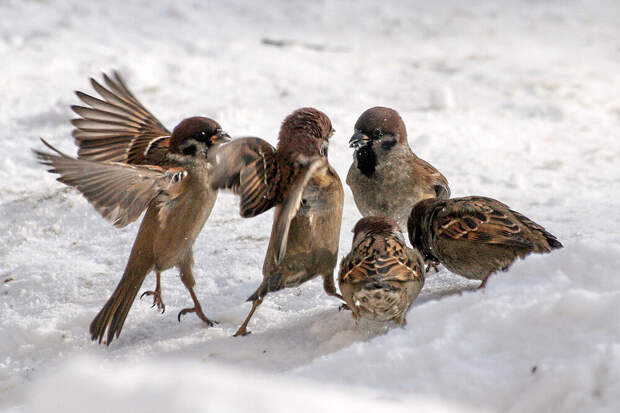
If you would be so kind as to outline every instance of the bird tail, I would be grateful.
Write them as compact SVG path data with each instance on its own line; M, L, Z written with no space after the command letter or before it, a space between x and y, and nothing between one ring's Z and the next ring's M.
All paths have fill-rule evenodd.
M379 321L383 321L398 320L407 309L407 302L406 291L386 281L374 281L366 284L358 291L353 294L353 301L363 317Z
M120 281L112 295L101 310L93 320L90 326L91 339L101 343L107 329L107 339L104 344L110 345L114 338L119 336L128 313L145 278L151 268L145 265L140 265L130 258L130 260Z
M551 250L556 249L563 248L563 244L552 234L545 230L543 230L542 233L550 247Z

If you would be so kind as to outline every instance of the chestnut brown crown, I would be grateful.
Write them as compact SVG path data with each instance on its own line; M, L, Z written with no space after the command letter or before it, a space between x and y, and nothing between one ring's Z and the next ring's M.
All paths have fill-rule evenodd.
M205 117L190 117L180 122L173 130L170 141L170 152L179 154L182 153L180 146L187 140L192 139L203 143L208 147L215 142L218 137L225 135L222 131L221 126L215 120Z
M278 151L288 153L295 153L304 155L309 157L322 156L327 156L328 141L334 132L331 122L328 116L322 112L316 109L307 107L299 109L287 116L283 122L279 134Z
M395 220L390 217L378 216L369 216L361 219L357 222L353 230L355 238L360 234L376 234L385 233L402 232Z
M407 144L407 134L405 125L398 112L390 108L377 106L366 110L358 119L354 127L356 132L362 133L372 139L377 139L383 135L390 134L397 137L400 144Z

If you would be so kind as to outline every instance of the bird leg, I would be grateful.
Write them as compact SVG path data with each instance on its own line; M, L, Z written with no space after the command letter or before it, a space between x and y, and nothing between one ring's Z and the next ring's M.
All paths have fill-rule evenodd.
M488 274L483 280L478 289L484 289L488 280L492 274Z
M325 291L328 295L333 296L340 299L340 300L345 301L341 294L338 293L335 286L333 275L324 275L323 278L323 286Z
M429 260L427 261L426 262L427 267L426 265L425 273L427 273L427 275L431 268L433 269L435 273L439 272L438 265L439 267L439 262Z
M247 326L257 307L262 303L263 299L263 297L257 297L257 298L253 300L252 308L242 325L239 328L235 334L233 335L234 337L243 336L250 334L252 332L247 330Z
M162 299L161 295L160 272L156 270L156 286L154 290L149 291L145 291L140 297L141 300L145 296L153 296L153 303L152 307L156 306L161 311L162 315L165 311L165 305Z
M181 279L190 294L194 304L194 308L186 308L181 310L178 315L178 321L181 322L181 316L190 313L194 313L210 327L219 322L213 321L206 317L196 296L193 288L195 284L195 279L194 279L191 267L192 261L191 256L180 265L181 275Z

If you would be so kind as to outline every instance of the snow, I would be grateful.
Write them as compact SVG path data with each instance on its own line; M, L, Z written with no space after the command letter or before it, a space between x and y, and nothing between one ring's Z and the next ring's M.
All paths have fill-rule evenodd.
M0 161L0 410L16 412L148 411L289 411L479 411L618 411L620 394L620 220L618 196L620 192L620 100L620 8L616 1L481 1L472 6L451 0L404 2L309 2L277 0L265 7L246 0L223 2L158 2L131 0L98 1L0 1L0 58L3 62L0 146L8 155ZM174 270L161 277L167 312L160 316L147 298L135 302L119 340L108 348L89 341L87 326L117 284L137 230L137 223L119 231L103 220L78 193L59 184L34 159L29 148L42 148L39 136L68 153L76 153L70 135L71 104L79 103L72 90L92 91L86 79L112 69L120 70L139 99L170 128L185 117L200 114L214 117L234 136L255 135L274 143L281 120L297 107L313 106L328 113L336 130L329 158L343 180L352 159L348 141L356 118L368 107L380 105L396 108L407 124L410 143L418 155L435 165L450 180L453 196L480 195L495 197L545 226L565 244L564 250L518 262L509 271L492 277L485 291L445 270L429 275L403 329L362 321L358 327L322 290L321 280L269 295L250 323L252 336L231 338L250 308L245 300L258 286L273 213L246 221L239 216L235 196L222 194L195 247L197 293L207 314L221 323L208 329L190 313L179 324L175 315L192 302ZM353 226L360 216L346 187L340 256L349 251ZM142 290L153 288L155 277L148 277Z

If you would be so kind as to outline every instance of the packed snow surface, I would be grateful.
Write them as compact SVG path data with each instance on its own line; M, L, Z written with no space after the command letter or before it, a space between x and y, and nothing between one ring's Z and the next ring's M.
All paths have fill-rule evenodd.
M267 3L242 0L215 2L38 0L0 1L0 126L0 355L0 409L12 412L231 411L272 412L526 411L615 412L620 411L620 164L620 7L616 1L402 1L310 2L282 0ZM336 130L328 157L344 181L352 157L348 142L357 116L371 106L395 107L406 121L411 148L447 176L454 196L483 195L497 198L545 226L563 242L566 248L544 256L531 256L492 278L485 291L445 270L430 274L402 329L362 321L357 327L336 300L323 294L320 279L269 295L250 323L251 336L231 338L250 308L245 300L258 286L273 213L246 220L239 217L236 197L223 192L195 247L196 291L208 316L220 322L211 329L190 313L179 324L175 315L192 302L174 269L163 273L164 315L158 313L148 298L134 303L120 338L108 348L89 341L88 324L116 287L139 224L119 230L103 220L77 192L60 184L35 161L30 148L43 148L39 136L68 153L73 153L70 104L79 103L72 90L92 92L87 77L118 69L136 95L169 129L188 115L213 116L232 136L259 136L275 144L280 122L297 107L314 106L329 115ZM360 216L346 186L340 256L350 250L351 229ZM154 287L154 276L148 277L141 291Z

